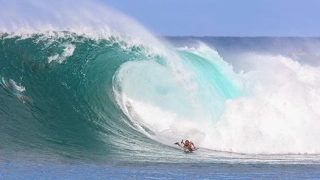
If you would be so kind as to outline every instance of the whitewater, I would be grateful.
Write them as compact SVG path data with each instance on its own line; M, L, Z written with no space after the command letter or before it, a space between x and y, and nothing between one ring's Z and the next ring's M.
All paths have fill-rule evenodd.
M156 37L136 21L109 7L94 1L77 1L75 6L73 1L42 1L29 0L24 2L14 1L1 1L3 11L0 11L0 144L0 179L54 179L58 177L65 179L121 179L130 176L140 179L146 178L211 178L228 179L237 178L250 179L254 178L293 179L319 177L320 142L320 99L319 38L239 37ZM186 154L173 144L182 140L190 139L200 150ZM185 169L190 169L185 177Z

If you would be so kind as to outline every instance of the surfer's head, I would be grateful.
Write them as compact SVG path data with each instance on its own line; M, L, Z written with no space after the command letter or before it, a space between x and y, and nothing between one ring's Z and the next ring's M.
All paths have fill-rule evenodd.
M189 141L187 140L186 139L185 144L189 144Z

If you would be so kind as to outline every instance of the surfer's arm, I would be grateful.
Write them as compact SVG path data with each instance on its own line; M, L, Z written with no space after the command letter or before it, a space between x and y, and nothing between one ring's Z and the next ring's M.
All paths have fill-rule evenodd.
M195 146L194 143L191 142L191 144L194 150L195 149L197 148Z

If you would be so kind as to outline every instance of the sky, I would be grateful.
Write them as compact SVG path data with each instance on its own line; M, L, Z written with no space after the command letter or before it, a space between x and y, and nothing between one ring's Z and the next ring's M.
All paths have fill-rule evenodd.
M163 36L285 36L320 37L320 0L99 0L108 6L113 8L134 19L156 35Z

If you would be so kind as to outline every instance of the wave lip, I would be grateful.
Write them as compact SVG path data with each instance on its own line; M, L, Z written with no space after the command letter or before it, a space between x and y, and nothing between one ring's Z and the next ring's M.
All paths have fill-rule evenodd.
M2 20L0 23L0 34L9 33L10 37L19 36L28 38L36 34L44 34L48 37L53 37L60 36L64 37L68 34L65 32L71 32L80 36L85 36L95 40L100 40L107 39L124 42L124 47L141 45L149 47L158 47L152 49L158 53L163 53L164 46L145 28L133 19L98 1L93 1L83 0L73 1L63 0L59 1L49 0L39 2L35 0L27 0L22 2L18 0L1 2L3 11L0 12L0 17ZM77 3L77 7L73 5Z

